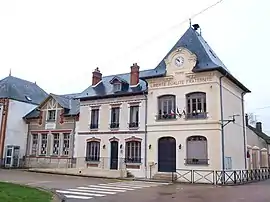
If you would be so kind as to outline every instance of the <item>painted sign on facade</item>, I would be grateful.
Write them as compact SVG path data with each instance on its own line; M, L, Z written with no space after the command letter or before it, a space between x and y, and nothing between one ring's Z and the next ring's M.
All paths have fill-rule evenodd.
M169 87L177 86L190 85L194 84L212 82L213 80L213 74L203 75L205 76L200 76L193 74L186 76L183 78L167 78L160 80L157 79L149 82L149 87L152 88Z

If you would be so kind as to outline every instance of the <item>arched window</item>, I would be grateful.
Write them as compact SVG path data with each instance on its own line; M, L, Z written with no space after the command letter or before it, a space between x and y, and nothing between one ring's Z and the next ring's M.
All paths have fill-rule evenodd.
M125 162L128 163L141 163L141 142L139 141L128 141L127 143L126 141L125 154Z
M208 164L208 154L207 141L206 137L202 136L191 136L187 138L187 153L186 164Z
M206 96L206 93L202 92L193 92L195 93L190 93L186 95L187 103L187 111L186 118L189 119L193 119L206 118L207 116Z
M163 95L158 98L158 119L175 119L176 117L176 106L175 95Z
M96 141L89 141L87 142L86 155L86 161L99 161L100 159L100 142Z

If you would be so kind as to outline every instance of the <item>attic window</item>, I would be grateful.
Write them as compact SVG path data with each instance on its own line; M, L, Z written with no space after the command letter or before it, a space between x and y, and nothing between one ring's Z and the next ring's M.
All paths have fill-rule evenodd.
M113 86L114 93L115 92L121 91L121 83L114 83Z
M32 100L29 96L25 96L26 100L28 101L32 101Z

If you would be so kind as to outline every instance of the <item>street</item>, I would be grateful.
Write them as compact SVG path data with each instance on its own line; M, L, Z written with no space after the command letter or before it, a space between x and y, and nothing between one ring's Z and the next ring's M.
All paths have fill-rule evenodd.
M164 201L203 202L216 202L217 200L220 202L269 202L270 198L270 180L266 181L238 186L232 186L222 187L210 185L200 185L174 184L150 182L134 181L123 181L107 179L79 177L59 175L37 173L15 170L0 170L0 181L7 181L16 183L25 184L36 187L41 187L53 190L65 196L67 202L82 202L86 201L99 202L136 202L159 202Z

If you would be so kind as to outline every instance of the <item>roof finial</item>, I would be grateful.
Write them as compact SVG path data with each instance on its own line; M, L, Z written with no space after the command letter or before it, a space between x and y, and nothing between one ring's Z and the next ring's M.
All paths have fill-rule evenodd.
M9 76L11 76L11 69L10 67Z
M189 18L189 23L191 28L192 23L191 22L191 18Z

